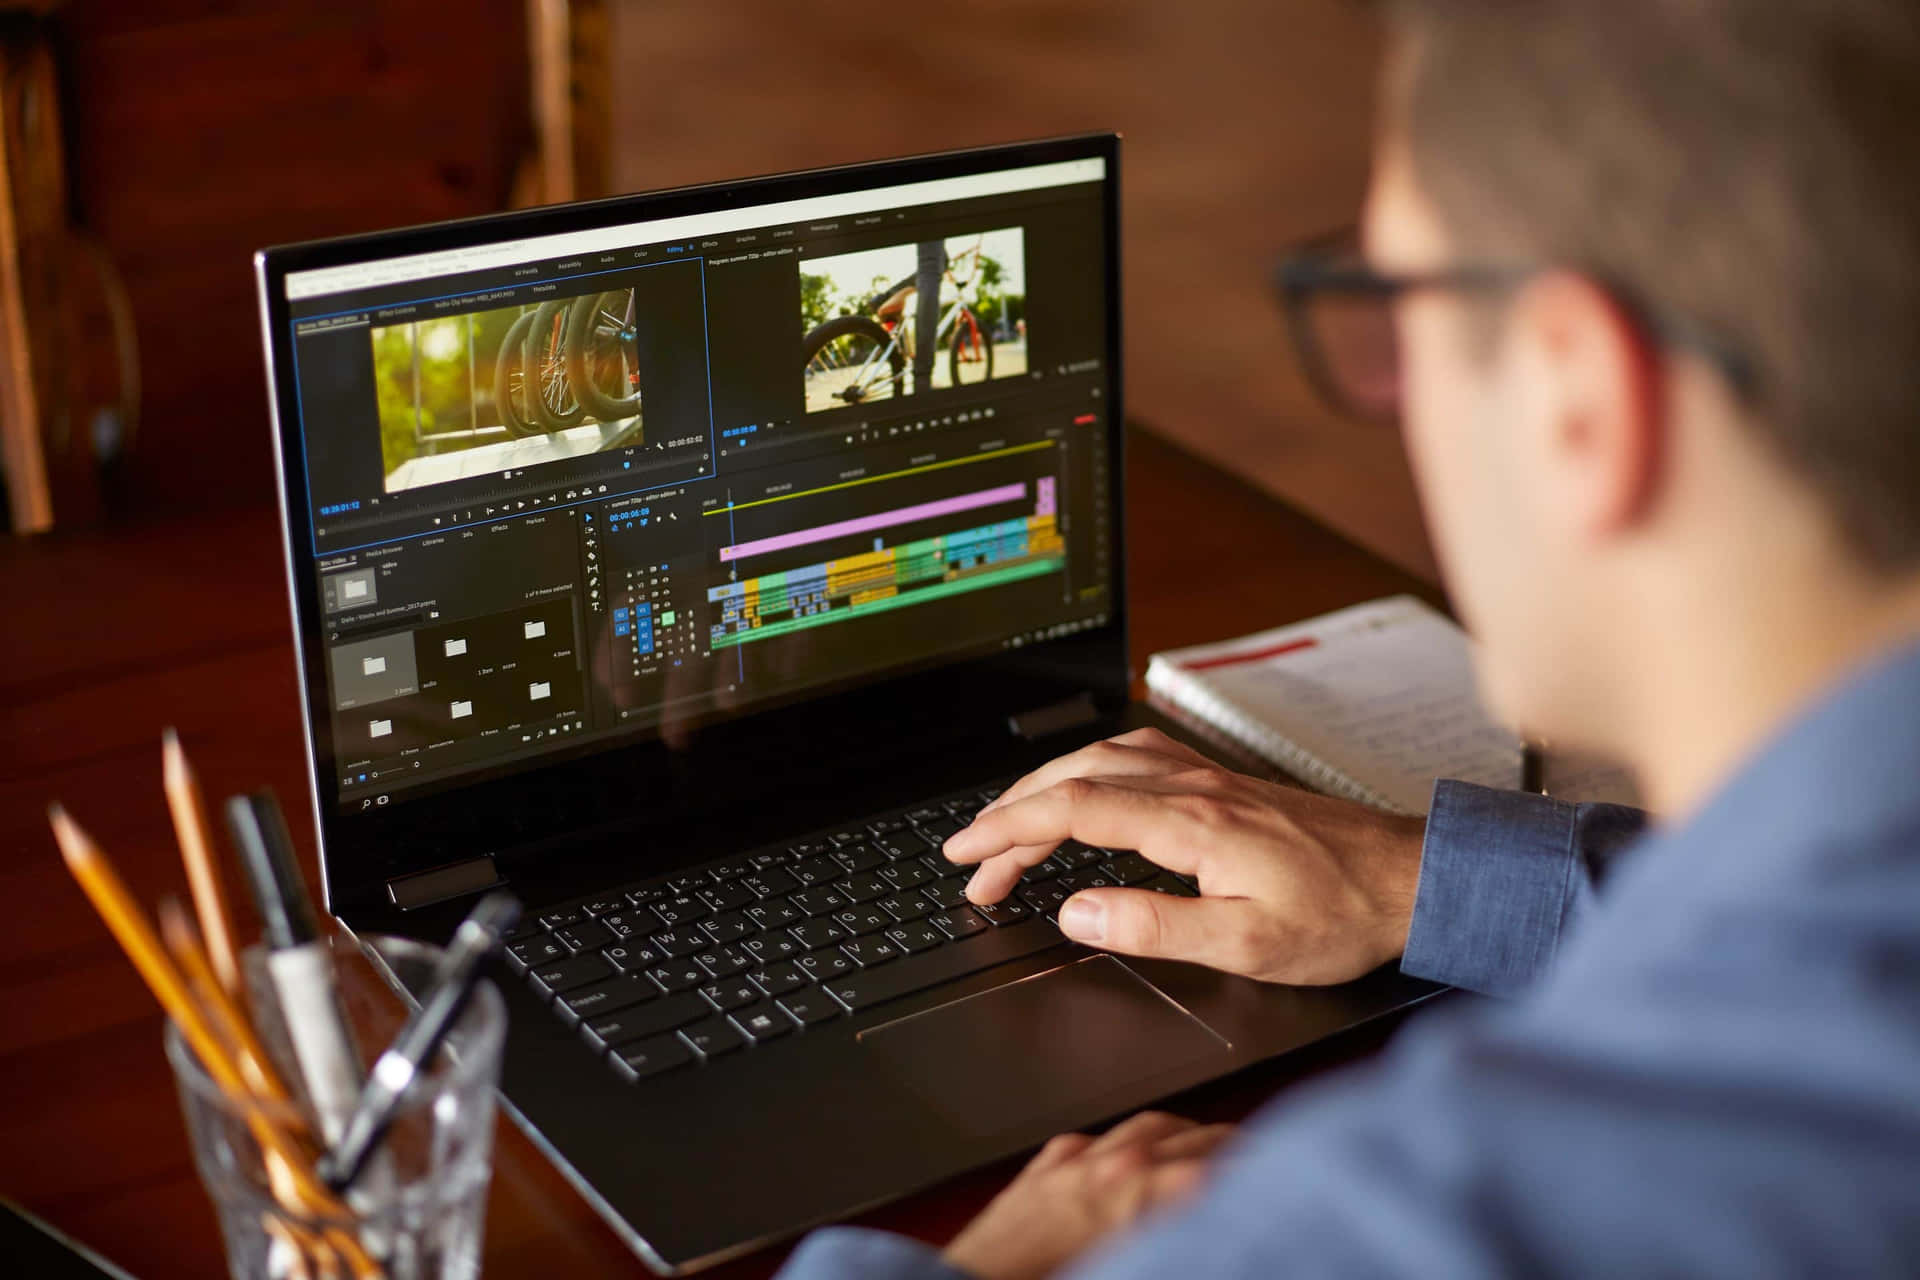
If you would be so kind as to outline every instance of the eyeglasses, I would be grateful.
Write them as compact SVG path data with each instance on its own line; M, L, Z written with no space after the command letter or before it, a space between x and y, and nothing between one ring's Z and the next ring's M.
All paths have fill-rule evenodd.
M1352 417L1383 423L1397 422L1402 408L1402 366L1392 304L1409 291L1436 289L1491 295L1510 292L1547 268L1527 265L1471 264L1419 273L1384 274L1365 263L1351 231L1314 241L1284 258L1272 278L1301 364L1318 393L1337 410ZM1744 355L1688 321L1640 306L1624 291L1610 287L1609 292L1646 331L1664 345L1691 350L1715 365L1743 399L1754 399L1758 391L1757 371Z

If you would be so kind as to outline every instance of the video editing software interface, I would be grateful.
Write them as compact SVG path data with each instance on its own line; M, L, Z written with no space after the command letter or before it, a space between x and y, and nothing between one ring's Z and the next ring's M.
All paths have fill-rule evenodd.
M289 274L299 438L305 451L311 522L334 756L343 810L369 809L482 768L532 764L587 738L623 743L798 691L1106 625L1112 606L1103 161L1092 158Z

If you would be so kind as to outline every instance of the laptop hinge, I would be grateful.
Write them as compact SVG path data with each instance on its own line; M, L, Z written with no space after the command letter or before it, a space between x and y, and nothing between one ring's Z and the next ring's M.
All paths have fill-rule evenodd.
M1091 723L1098 719L1098 711L1092 693L1085 691L1064 700L1009 717L1009 728L1012 733L1029 741L1033 741L1072 728Z
M387 891L394 905L403 910L409 910L488 889L505 882L496 869L491 854L387 881Z

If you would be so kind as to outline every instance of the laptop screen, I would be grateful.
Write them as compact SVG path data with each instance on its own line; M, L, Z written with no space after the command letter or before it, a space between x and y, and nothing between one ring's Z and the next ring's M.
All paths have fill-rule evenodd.
M289 272L284 281L297 421L307 492L287 494L288 518L310 525L333 765L346 811L597 746L621 745L807 694L1106 625L1114 600L1105 404L1111 401L1104 159L1085 158L548 235Z

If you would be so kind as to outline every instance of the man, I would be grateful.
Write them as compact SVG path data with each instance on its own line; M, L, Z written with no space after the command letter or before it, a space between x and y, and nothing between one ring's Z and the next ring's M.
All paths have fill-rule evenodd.
M1325 379L1363 401L1393 385L1436 549L1462 619L1478 637L1484 695L1509 722L1630 762L1658 824L1634 840L1635 815L1442 782L1424 829L1228 774L1164 739L1142 735L1078 752L1023 780L946 847L987 902L1063 837L1131 848L1200 880L1199 900L1100 889L1075 896L1060 916L1068 933L1117 951L1182 957L1281 982L1338 982L1402 953L1405 969L1511 999L1463 1004L1416 1019L1376 1064L1287 1097L1214 1152L1221 1135L1165 1116L1137 1116L1099 1139L1057 1138L944 1254L873 1232L824 1231L795 1254L793 1277L1282 1275L1287 1274L1909 1274L1920 1270L1920 368L1920 184L1909 137L1920 114L1920 18L1906 0L1408 0L1398 4L1362 270L1309 272L1351 309L1380 299L1399 337L1397 369L1315 348Z

